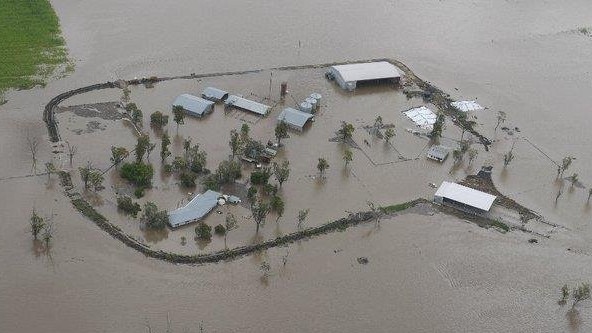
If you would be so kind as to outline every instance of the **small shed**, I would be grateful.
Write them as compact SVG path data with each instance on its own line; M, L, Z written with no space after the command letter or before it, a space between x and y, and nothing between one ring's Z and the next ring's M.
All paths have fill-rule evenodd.
M445 161L449 154L449 149L446 147L439 145L434 145L432 146L431 146L426 154L427 158L437 161L441 163Z
M231 107L254 113L263 116L267 115L271 107L251 100L246 99L242 97L234 95L230 95L224 102L226 107Z
M398 69L391 63L384 61L379 62L359 63L332 66L330 69L331 76L335 78L336 81L343 90L353 91L360 83L371 82L380 82L399 83L401 75Z
M305 125L310 121L314 121L314 117L312 114L303 112L292 108L287 108L282 111L278 117L278 122L284 122L291 128L299 131L303 131Z
M169 224L173 229L202 219L216 207L221 194L211 190L209 190L204 193L196 196L185 206L172 211L168 213L169 217Z
M489 211L495 200L496 196L480 191L458 184L444 181L434 195L434 202L450 206L469 213L485 213Z
M229 93L223 90L217 88L211 87L206 87L202 93L203 98L214 102L218 102L223 101L227 99L229 95Z
M201 117L212 112L214 107L214 102L207 100L188 94L182 94L175 99L172 105L175 106L180 106L184 109L187 114L194 116Z

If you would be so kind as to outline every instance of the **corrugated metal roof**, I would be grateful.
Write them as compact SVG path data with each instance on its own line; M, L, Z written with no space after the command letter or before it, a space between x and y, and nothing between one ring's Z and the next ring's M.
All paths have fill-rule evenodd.
M169 212L169 224L173 227L178 227L201 219L207 215L211 210L217 206L218 201L217 201L221 194L211 190L209 190L204 193L196 196L186 205L173 211Z
M180 106L189 113L201 116L205 113L209 112L213 109L214 102L210 101L188 94L182 94L176 98L172 105L175 106Z
M223 90L217 88L211 87L206 87L202 93L202 97L209 100L214 101L220 101L225 100L228 96L229 93Z
M427 153L427 157L441 161L445 160L449 153L449 149L446 147L439 145L435 145L431 146Z
M296 127L302 129L308 120L312 119L314 116L311 114L307 113L291 108L287 108L282 111L278 117L278 121L285 121L288 125Z
M434 196L438 197L447 198L488 212L496 198L496 196L483 192L464 186L454 183L444 181L438 189Z
M265 115L269 112L270 108L269 106L250 100L234 95L230 95L225 102L226 105L235 107L261 115Z
M372 80L392 78L400 77L400 74L397 68L393 64L384 61L380 62L361 63L331 66L333 69L339 73L339 74L345 82L357 81Z
M424 106L414 108L404 112L403 113L413 121L420 127L422 128L431 130L433 128L433 124L436 122L437 118L436 114L434 113L428 108Z

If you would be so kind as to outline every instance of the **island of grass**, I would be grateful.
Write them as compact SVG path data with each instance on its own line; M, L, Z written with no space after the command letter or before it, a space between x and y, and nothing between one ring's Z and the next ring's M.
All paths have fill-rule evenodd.
M59 21L49 1L45 0L2 0L0 4L0 59L0 103L4 102L3 93L11 88L22 89L29 89L38 85L43 86L48 78L60 68L62 73L71 70L71 65L68 61L64 40L61 36Z

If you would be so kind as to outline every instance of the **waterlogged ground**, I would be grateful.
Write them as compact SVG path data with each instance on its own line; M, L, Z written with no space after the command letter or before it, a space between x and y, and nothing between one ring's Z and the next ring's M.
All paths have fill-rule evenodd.
M583 185L590 187L592 180L585 167L592 161L588 146L592 40L577 28L591 25L592 7L588 2L551 3L536 1L491 3L482 0L468 4L434 1L420 3L398 1L277 3L180 1L173 6L159 1L101 1L53 1L71 54L77 61L77 72L42 89L8 93L9 102L0 107L1 147L4 157L0 162L0 240L3 250L0 260L0 330L10 332L50 331L145 332L147 323L157 331L165 331L167 311L175 331L197 332L201 321L206 331L330 331L437 331L524 332L590 331L592 322L589 305L582 304L576 314L557 304L560 286L589 280L592 231L586 189L565 187L557 205L553 204L560 182L555 182L555 166L539 149L556 161L569 154L578 158L567 173L577 172ZM446 216L410 214L382 221L379 229L371 224L227 263L197 267L172 265L143 257L107 235L72 209L55 180L39 177L11 178L30 174L30 156L26 150L26 132L40 139L40 162L52 157L40 111L50 98L66 90L101 81L145 76L225 71L369 58L392 57L402 60L421 77L446 90L456 99L474 99L491 109L479 114L479 131L496 140L490 154L480 153L480 162L494 163L494 180L501 191L567 229L535 244L528 243L529 235L518 232L503 234ZM340 163L332 163L327 182L316 198L338 199L317 209L315 223L326 217L342 217L344 210L362 208L368 198L381 202L398 202L433 193L426 183L447 177L460 179L464 171L448 176L448 168L435 166L420 183L411 177L415 167L359 171L369 194L350 197L341 190ZM66 129L67 120L61 119L61 132L91 145L80 150L78 159L108 160L106 136L115 138L123 145L134 144L130 129L101 120L106 129L80 135ZM27 230L27 222L32 206L54 219L56 231L51 256L37 255ZM303 137L287 139L288 148L299 154L298 142L323 138L312 149L328 149L327 134L316 124ZM132 91L132 99L152 98L167 106L177 89L162 86L149 91L142 88ZM519 127L520 133L493 132L497 110L508 113L507 127ZM289 157L301 174L314 172L315 153L301 158ZM67 101L78 104L117 100L116 90L111 97L104 91L85 100ZM501 159L516 138L514 162L503 172ZM226 152L227 133L233 122L226 122L219 145L226 150L208 153L220 159ZM350 119L374 119L375 113L348 108ZM293 209L306 204L308 192L296 192ZM266 280L259 267L263 260L272 265ZM70 129L86 128L86 119L70 123ZM171 204L185 195L171 187ZM359 153L353 170L365 170ZM337 159L337 144L326 154ZM179 131L199 130L200 126L183 126ZM368 265L358 264L357 257L368 257ZM163 243L181 247L174 238ZM274 221L263 230L273 233ZM206 121L221 123L215 115ZM196 82L187 87L199 91Z

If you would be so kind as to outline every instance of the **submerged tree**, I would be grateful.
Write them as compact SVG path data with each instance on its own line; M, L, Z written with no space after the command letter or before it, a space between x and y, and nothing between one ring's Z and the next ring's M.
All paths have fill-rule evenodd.
M27 145L31 154L32 160L32 167L31 167L35 174L36 174L37 170L37 154L39 142L38 138L34 137L28 133L26 138L27 142Z
M240 130L240 137L244 145L245 144L251 139L249 139L250 127L247 125L249 124L243 123Z
M511 150L504 154L504 167L507 167L510 163L515 157L512 150Z
M353 153L351 149L347 148L344 150L343 157L343 158L345 165L346 168L353 159Z
M287 180L290 174L290 172L289 161L285 160L285 162L284 160L280 166L277 162L273 164L273 172L275 177L279 184L280 188L281 188L283 183Z
M45 225L44 219L38 215L34 208L31 215L30 222L31 234L32 234L35 240L37 240Z
M164 115L161 111L156 111L150 115L150 120L151 126L155 128L160 130L161 129L165 126L167 125L169 117L168 115Z
M377 116L377 118L376 118L372 128L372 134L375 136L377 136L380 130L383 126L383 120L381 116Z
M143 115L142 111L139 109L135 103L130 103L125 106L125 109L128 113L133 124L136 125L141 125L142 121Z
M385 135L385 140L388 144L389 143L391 139L395 136L395 132L393 128L391 127L387 129L386 128Z
M86 163L88 164L84 167L79 167L79 171L81 179L84 185L85 189L88 189L89 187L90 175L92 171L92 164L89 162Z
M445 118L444 114L440 113L437 116L435 123L433 125L432 130L430 133L430 137L434 139L441 137L445 124Z
M256 231L258 234L260 226L264 225L266 217L268 214L270 209L269 208L268 204L260 200L258 200L253 204L251 206L251 210L252 216L256 224Z
M281 139L288 138L289 138L288 131L288 126L286 122L282 121L281 121L276 125L275 132L275 138L276 136L278 146L280 145L281 141Z
M579 302L590 299L591 298L590 285L587 283L583 283L572 290L572 300L573 298L572 308L576 306Z
M474 148L470 148L468 151L468 155L469 159L468 164L471 165L478 155L478 150Z
M225 249L227 249L227 236L230 231L237 228L238 224L236 218L232 213L228 213L226 216L225 221L225 227L226 231L224 234L224 241Z
M322 176L324 176L324 174L325 170L329 168L329 165L327 161L323 158L319 158L318 161L317 168Z
M562 158L562 163L560 167L560 174L562 178L564 173L569 167L570 167L574 159L576 158L569 156Z
M124 147L118 147L112 146L111 149L112 156L111 157L111 161L114 165L118 165L119 164L128 156L128 152L126 148Z
M297 219L298 221L298 225L297 223L298 228L301 228L307 217L309 212L309 209L304 209L306 210L300 210L298 213Z
M148 229L155 229L157 230L164 229L168 223L169 219L167 212L165 210L159 211L157 206L152 202L146 202L144 206L144 212L142 218L145 224Z
M243 146L243 142L240 137L239 132L234 129L230 131L230 136L229 145L231 149L232 157L233 160L235 156L241 152Z
M337 133L340 139L345 142L350 139L352 138L354 130L355 130L354 126L350 123L343 121L340 128Z
M137 140L136 149L135 147L136 162L140 163L143 159L143 158L150 146L150 140L148 136L146 135L141 135Z
M72 168L72 166L74 157L77 152L77 147L74 145L69 145L71 144L67 141L66 140L67 148L67 154L69 158L69 163Z
M592 189L591 187L588 191L587 203L588 202L589 204L590 199L592 196Z
M177 133L180 124L184 124L185 113L183 107L178 105L174 105L172 110L175 123L177 124Z
M284 202L281 197L275 195L271 198L270 202L269 207L270 205L270 210L276 213L277 217L276 222L280 221L279 220L283 215L285 206Z
M497 122L494 131L496 132L499 126L506 121L506 113L502 111L498 111L497 118Z
M171 153L168 148L171 142L170 138L167 132L166 132L162 134L161 143L161 148L160 155L161 159L164 163L167 157L171 155Z
M574 186L578 181L578 175L577 173L573 173L572 175L568 177L569 182L570 181L572 189Z

